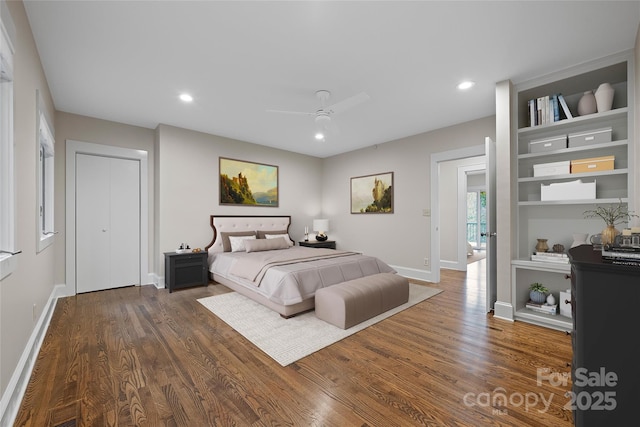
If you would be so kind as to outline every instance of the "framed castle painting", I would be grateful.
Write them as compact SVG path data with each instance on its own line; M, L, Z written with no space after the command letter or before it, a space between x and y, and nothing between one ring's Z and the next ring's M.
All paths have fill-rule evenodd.
M274 207L278 207L278 166L263 164L240 160L221 157L219 158L220 200L220 205L240 205Z
M393 213L393 172L387 172L378 174L351 178L351 214L366 214Z

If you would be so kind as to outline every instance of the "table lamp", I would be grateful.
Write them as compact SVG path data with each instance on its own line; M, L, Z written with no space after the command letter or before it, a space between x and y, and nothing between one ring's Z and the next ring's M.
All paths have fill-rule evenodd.
M329 219L313 219L313 230L317 232L316 239L318 241L326 241L327 237L326 233L329 228Z

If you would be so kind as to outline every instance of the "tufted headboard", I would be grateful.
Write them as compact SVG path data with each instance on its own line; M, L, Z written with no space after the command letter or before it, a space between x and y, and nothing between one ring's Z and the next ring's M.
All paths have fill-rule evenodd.
M210 222L213 232L213 237L211 242L204 248L210 253L223 252L222 239L218 238L221 232L254 231L273 231L288 230L291 220L291 216L248 216L226 215L210 215Z

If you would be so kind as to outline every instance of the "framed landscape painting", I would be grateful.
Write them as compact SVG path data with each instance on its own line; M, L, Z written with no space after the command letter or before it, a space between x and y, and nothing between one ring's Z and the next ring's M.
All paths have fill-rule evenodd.
M219 160L220 194L220 205L238 205L278 207L278 167L276 166L220 157Z
M380 213L393 213L393 172L387 172L385 173L351 178L351 214Z

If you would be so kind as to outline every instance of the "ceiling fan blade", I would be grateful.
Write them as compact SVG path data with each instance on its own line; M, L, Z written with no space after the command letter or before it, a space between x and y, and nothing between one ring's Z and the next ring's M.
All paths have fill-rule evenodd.
M312 113L308 112L291 111L281 110L273 110L269 109L265 111L271 113L289 114L296 115L314 116L315 112Z
M326 107L325 110L331 113L339 113L347 110L356 106L357 105L370 99L369 95L364 92L358 94L351 97L338 102L332 105Z

